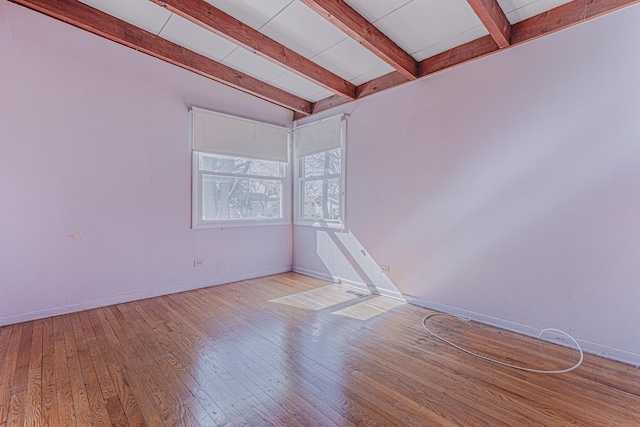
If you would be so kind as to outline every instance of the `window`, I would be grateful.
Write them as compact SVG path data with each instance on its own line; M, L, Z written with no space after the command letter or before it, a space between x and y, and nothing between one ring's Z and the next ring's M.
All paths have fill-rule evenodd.
M341 168L341 148L301 157L301 201L302 205L301 220L316 220L339 221L341 217Z
M294 139L295 155L297 160L296 204L296 224L311 225L335 228L343 228L345 215L344 164L344 150L345 120L343 115L299 127L294 129Z
M229 226L282 224L288 222L290 206L289 201L290 188L287 180L288 162L288 138L287 129L220 114L204 110L194 109L193 118L193 228L201 228Z
M281 220L283 216L283 190L285 186L285 165L279 162L237 157L231 157L198 153L198 181L201 185L201 221L240 220Z

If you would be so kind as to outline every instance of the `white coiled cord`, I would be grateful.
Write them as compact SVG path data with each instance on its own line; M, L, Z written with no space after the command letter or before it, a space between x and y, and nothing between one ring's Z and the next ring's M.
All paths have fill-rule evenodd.
M528 372L547 374L557 374L569 372L579 367L583 363L584 355L582 348L574 338L565 332L558 329L551 328L543 329L538 336L540 339L545 332L555 332L566 336L575 344L580 354L579 360L576 364L569 368L560 370L546 370L534 369L511 364L490 358L473 352L453 343L431 331L426 325L426 322L429 318L440 315L454 317L468 322L471 320L457 315L446 314L442 313L433 313L424 317L422 321L422 326L429 334L442 341L468 354L486 361L492 362L504 366Z

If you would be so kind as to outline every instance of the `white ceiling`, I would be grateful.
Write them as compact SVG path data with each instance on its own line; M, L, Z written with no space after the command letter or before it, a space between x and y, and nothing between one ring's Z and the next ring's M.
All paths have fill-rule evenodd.
M393 68L298 0L205 0L214 6L355 85L359 85L391 72ZM238 46L155 4L149 0L80 0L80 1L189 49L312 102L331 96L332 92L274 63ZM415 59L419 61L489 34L466 0L344 0L351 6ZM497 0L512 24L566 3L571 0Z
M570 2L571 0L502 0L497 0L505 13L511 24L513 24L564 4Z
M154 4L147 0L80 0L81 2L107 13L157 35L170 17L171 12Z
M233 43L177 15L172 14L161 30L158 35L166 39L219 62L235 50L238 47Z
M274 17L276 16L294 1L292 0L204 0L210 4L257 30L261 28Z

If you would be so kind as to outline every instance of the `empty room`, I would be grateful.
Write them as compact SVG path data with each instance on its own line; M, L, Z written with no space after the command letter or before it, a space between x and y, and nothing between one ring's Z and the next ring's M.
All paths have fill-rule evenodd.
M0 426L640 426L640 7L639 0L0 0Z

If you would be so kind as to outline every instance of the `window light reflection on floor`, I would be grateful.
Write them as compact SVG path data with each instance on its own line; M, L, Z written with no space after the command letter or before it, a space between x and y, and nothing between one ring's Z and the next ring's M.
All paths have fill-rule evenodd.
M321 310L353 301L353 305L338 309L338 310L331 313L342 316L362 320L366 320L391 310L405 303L401 301L379 296L372 295L360 290L355 290L348 287L333 285L329 285L319 288L317 288L270 300L272 302L315 311Z

